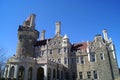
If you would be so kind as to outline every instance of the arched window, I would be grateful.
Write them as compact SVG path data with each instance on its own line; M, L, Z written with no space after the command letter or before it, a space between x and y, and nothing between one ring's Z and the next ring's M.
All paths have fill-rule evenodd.
M51 68L48 68L48 80L51 80Z
M20 68L19 66L18 76L18 80L24 80L24 72L25 74L24 70L25 70L23 66L21 66Z
M10 78L12 78L14 77L14 73L15 69L13 65L10 69L10 76L9 74Z
M28 70L28 80L32 80L32 68L31 66Z
M37 70L37 79L35 80L44 80L44 69L41 67L40 66Z

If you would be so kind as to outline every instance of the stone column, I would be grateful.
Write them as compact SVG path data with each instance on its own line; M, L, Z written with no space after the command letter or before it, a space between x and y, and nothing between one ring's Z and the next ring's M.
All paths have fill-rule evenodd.
M7 76L8 79L9 77L10 69L11 67L9 63L8 67Z
M15 68L14 74L14 78L16 78L16 80L17 80L18 74L18 67L20 66L16 65Z
M47 65L45 65L44 68L44 80L47 80Z
M7 67L6 65L3 77L6 78L7 76Z
M51 80L53 80L53 69L51 67Z
M28 65L25 69L25 71L24 80L27 80L28 78Z
M37 78L37 71L38 67L36 65L34 68L33 66L32 78L32 80L36 80Z

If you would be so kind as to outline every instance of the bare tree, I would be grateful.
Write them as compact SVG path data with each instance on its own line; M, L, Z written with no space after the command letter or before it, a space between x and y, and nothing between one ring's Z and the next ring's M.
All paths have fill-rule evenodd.
M1 78L3 70L4 70L5 64L7 59L6 55L7 51L1 48L0 49L0 78Z

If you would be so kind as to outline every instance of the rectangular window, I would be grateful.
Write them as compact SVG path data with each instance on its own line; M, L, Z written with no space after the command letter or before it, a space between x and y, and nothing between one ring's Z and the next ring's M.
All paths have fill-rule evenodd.
M84 64L84 57L82 56L80 56L80 63L83 64Z
M44 54L44 51L41 51L41 56L45 55Z
M52 50L50 50L50 54L52 54Z
M65 46L64 51L64 53L67 53L67 48Z
M83 75L82 72L79 72L79 78L82 79L83 79Z
M64 52L65 54L67 49L65 48L64 48Z
M73 72L72 75L72 79L74 80L75 78L75 72Z
M67 64L67 58L64 58L64 64Z
M61 49L58 49L58 54L60 54Z
M96 69L94 72L93 70L93 75L94 79L98 79L98 75Z
M87 78L90 79L91 79L91 72L89 70L87 73Z
M71 58L71 64L75 64L75 58Z
M61 63L61 59L59 57L58 62L59 63Z
M79 57L76 57L76 63L79 63Z
M104 60L104 54L102 53L100 53L100 60Z
M69 47L67 50L69 54Z
M95 62L96 61L95 57L95 53L90 53L90 60L91 62Z

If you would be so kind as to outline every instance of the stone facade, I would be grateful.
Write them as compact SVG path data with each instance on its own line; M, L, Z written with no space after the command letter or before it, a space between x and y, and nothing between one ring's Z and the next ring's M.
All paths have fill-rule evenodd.
M18 29L18 43L17 50L16 54L9 59L8 59L3 77L5 78L9 78L19 80L114 80L119 77L118 65L116 59L116 53L114 45L111 38L109 39L107 34L107 30L103 30L103 36L99 34L95 36L93 41L82 42L78 43L74 43L72 44L69 40L68 36L65 34L63 37L61 34L61 23L59 22L56 23L56 28L55 35L54 37L49 39L45 39L45 30L42 31L40 40L37 40L39 36L39 32L35 28L35 15L33 14L25 21L24 21L23 25L20 25Z

